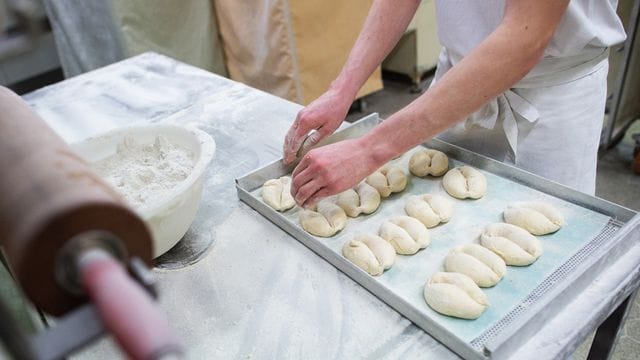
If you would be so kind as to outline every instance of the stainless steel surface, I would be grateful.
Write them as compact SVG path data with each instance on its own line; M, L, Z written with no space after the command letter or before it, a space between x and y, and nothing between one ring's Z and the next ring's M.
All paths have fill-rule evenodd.
M441 326L423 310L427 305L412 303L407 296L388 286L391 280L386 283L366 274L340 255L340 249L333 246L330 239L317 238L304 231L297 223L297 213L295 209L282 213L273 210L259 199L259 189L266 180L287 174L287 170L277 161L237 180L238 197L245 202L398 311L465 358L481 359L485 356L501 359L509 357L528 338L534 335L545 321L559 311L572 298L571 294L581 292L596 275L588 270L597 262L615 253L613 247L627 249L631 245L624 236L617 236L617 232L624 223L619 220L611 220L600 230L596 229L591 240L563 263L512 310L496 323L485 328L480 336L468 343L455 329ZM629 220L634 215L632 211L574 191L514 168L434 139L423 145L445 151L451 158L460 159L483 170L490 169L508 179L525 184L530 187L556 193L557 198L569 198L585 207L600 212L605 208L611 211L606 214L614 218ZM335 138L329 138L327 142L334 142L346 138L357 137L380 122L374 114L335 134ZM349 227L334 237L342 239L360 231L351 229ZM378 211L373 215L380 222L391 213L387 209ZM406 161L401 158L395 162L406 168ZM425 191L414 188L404 191L409 193ZM360 230L370 228L371 224L360 224ZM422 263L432 262L432 258L423 258ZM523 196L515 191L510 196ZM410 271L409 278L418 273Z
M188 351L187 358L272 358L285 359L376 358L410 358L459 359L455 354L248 206L237 200L234 179L281 158L283 137L301 106L156 54L148 53L65 81L24 97L44 119L69 142L132 123L157 122L194 123L214 137L219 153L207 172L202 204L192 227L185 238L163 259L162 268L153 271L157 277L161 305ZM545 324L512 357L520 359L566 358L640 281L638 270L640 263L640 232L635 232L635 245L628 252L603 264L593 282ZM122 357L112 341L102 340L75 357L79 359L112 359ZM564 197L589 207L592 198L566 190ZM618 206L597 201L607 213L615 213ZM617 217L625 223L632 215L632 211L622 211ZM546 193L563 192L565 188L553 184Z

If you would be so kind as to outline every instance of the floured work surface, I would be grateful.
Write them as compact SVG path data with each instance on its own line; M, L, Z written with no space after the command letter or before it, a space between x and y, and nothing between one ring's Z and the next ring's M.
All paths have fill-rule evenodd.
M506 175L510 171L520 171L485 158L475 162L475 155L456 148L453 152L442 149L450 158L449 168L471 163L487 177L487 194L479 200L458 200L448 195L442 186L442 177L420 178L409 174L408 161L415 148L392 162L402 168L408 176L408 184L405 190L384 199L376 212L349 219L345 228L331 238L315 237L303 230L298 219L300 208L296 207L282 213L276 212L261 201L261 185L264 180L284 175L286 171L280 164L274 163L238 180L238 192L241 199L330 262L419 326L463 357L474 358L491 357L484 345L497 339L510 339L510 334L519 330L519 322L530 321L549 299L582 264L608 241L621 225L605 211L586 207L523 184ZM543 201L554 205L565 216L566 224L556 233L537 237L543 244L543 254L535 263L524 267L508 266L505 277L494 287L483 289L491 305L477 320L464 320L438 314L427 305L422 295L425 283L432 274L443 270L443 260L451 249L462 244L479 242L479 236L487 224L503 222L502 212L515 201ZM377 277L370 276L343 257L341 251L344 243L360 233L376 234L383 221L394 215L405 215L404 206L410 196L424 193L441 194L454 202L453 216L449 222L429 229L431 242L428 247L411 256L398 255L393 267ZM487 168L506 167L500 176L483 168L482 164L488 164ZM435 140L426 144L436 148L445 143ZM545 300L539 307L535 303Z

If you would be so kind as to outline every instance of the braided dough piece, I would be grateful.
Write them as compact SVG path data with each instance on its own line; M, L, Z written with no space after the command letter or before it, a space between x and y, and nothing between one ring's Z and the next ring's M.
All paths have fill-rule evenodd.
M487 184L485 176L481 172L474 168L469 166L461 166L449 170L445 175L443 179L443 185L446 191L452 196L459 199L464 199L468 198L475 199L479 199L485 195L487 188Z
M542 253L542 245L538 239L527 231L517 226L506 223L495 223L487 226L481 236L481 245L487 248L502 257L507 265L518 266L526 266L535 262Z
M349 217L356 217L362 213L366 214L370 214L376 211L380 204L381 200L379 192L373 187L365 182L361 182L355 189L350 189L342 193L338 196L336 204L342 208Z
M447 172L449 164L448 157L441 151L430 149L422 149L415 152L411 157L409 163L409 169L412 174L420 177L424 177L428 175L434 176L436 177L441 176Z
M565 224L564 216L552 205L544 202L536 201L530 201L528 202L518 202L511 205L504 211L503 215L506 222L520 227L535 235L544 235L556 232Z
M432 276L425 285L423 295L426 302L434 311L449 316L465 319L475 319L479 317L490 304L486 296L474 281L464 274L456 273L438 272Z
M322 237L330 237L332 236L345 227L347 219L346 214L343 209L338 206L327 199L318 202L315 211L306 209L302 211L299 216L299 219L302 226L306 231L314 235Z
M502 278L506 272L506 265L503 259L491 251L478 244L466 244L452 249L445 259L444 269L448 272L457 272L469 276L479 287L491 287L497 284Z
M419 220L421 222L428 228L432 228L441 223L448 222L452 216L453 208L453 202L444 196L429 194L411 196L405 205L405 210L408 215Z
M381 274L392 266L395 261L396 254L392 246L383 239L378 236L370 234L361 234L356 236L351 240L346 242L342 250L343 256L371 275L376 276Z
M379 230L379 235L385 240L390 243L398 254L411 255L428 246L430 242L430 237L427 229L421 222L414 218L402 215L393 217L385 221L381 226Z
M287 176L284 176L277 179L270 179L263 184L262 191L262 195L263 201L271 207L278 211L285 211L295 206L295 201L291 193L291 177Z
M379 192L382 198L386 198L392 193L400 192L404 190L407 184L407 178L404 172L399 167L391 165L386 165L367 177L365 181Z

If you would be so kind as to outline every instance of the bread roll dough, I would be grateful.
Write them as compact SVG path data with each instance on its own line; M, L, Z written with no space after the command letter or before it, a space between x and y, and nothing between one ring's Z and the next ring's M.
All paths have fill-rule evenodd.
M370 185L365 182L361 182L355 189L350 189L342 193L338 196L336 204L342 208L349 217L356 217L362 213L367 214L375 212L379 206L381 201L380 195L378 191Z
M481 244L485 247L502 257L507 265L518 266L526 266L536 261L538 257L542 254L542 245L538 239L527 231L517 226L506 223L495 223L487 226L481 236Z
M302 226L306 231L314 235L322 237L328 237L332 236L345 227L347 219L345 211L328 199L324 199L318 203L315 211L311 210L306 210L301 211L299 218Z
M485 176L481 172L474 168L469 166L461 166L449 170L445 175L443 179L443 185L446 191L452 196L459 199L467 199L465 198L479 199L485 195L487 188L487 184Z
M427 228L421 222L414 218L402 215L396 216L385 221L380 227L379 234L382 238L390 243L398 254L409 255L415 254L419 250L428 246L430 242L430 238Z
M427 228L431 228L443 222L448 222L452 216L453 208L453 202L444 196L429 194L412 196L407 202L405 206L406 213L410 216L417 219L424 224Z
M473 280L464 274L456 273L438 272L432 276L425 285L423 295L426 302L432 309L439 313L450 316L466 319L475 319L479 317L489 305L487 297Z
M291 193L291 177L287 176L284 176L277 179L271 179L265 182L262 188L262 197L264 202L273 208L278 211L285 211L295 206L295 201Z
M346 242L342 250L343 256L371 275L376 276L381 274L392 266L396 258L396 254L392 246L383 239L378 236L370 234L361 234Z
M505 222L521 227L534 235L544 235L553 233L559 230L565 224L564 217L553 205L540 201L524 201L509 205L503 214Z
M428 175L436 176L442 176L448 169L449 164L448 157L441 151L430 149L422 149L415 152L411 157L409 163L409 169L412 174L420 177L424 177Z
M375 172L366 178L366 182L377 190L382 198L388 197L391 193L395 193L404 190L407 184L407 178L404 172L398 167L391 165L385 165Z
M478 244L466 244L452 249L445 259L444 269L448 272L455 272L467 275L480 287L491 287L497 284L502 278L506 272L506 265L503 259L494 253Z
M511 205L504 211L503 215L506 222L520 227L528 231L534 235L543 235L555 232L561 228L565 223L563 215L553 206L547 203L538 201L531 201L529 202L518 202Z

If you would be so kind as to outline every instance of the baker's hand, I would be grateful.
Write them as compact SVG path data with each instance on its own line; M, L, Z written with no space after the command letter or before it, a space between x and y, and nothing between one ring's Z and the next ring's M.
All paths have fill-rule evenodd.
M317 131L308 138L307 143L310 147L314 145L323 138L332 133L338 128L346 116L353 99L342 95L337 91L330 89L299 112L294 122L290 128L285 138L284 145L284 164L287 165L293 162L297 158L298 152L307 135L314 129Z
M306 208L314 206L321 198L342 192L353 187L379 167L370 156L370 149L360 143L360 139L349 139L310 150L302 159L293 172L292 177L291 193L299 205Z

